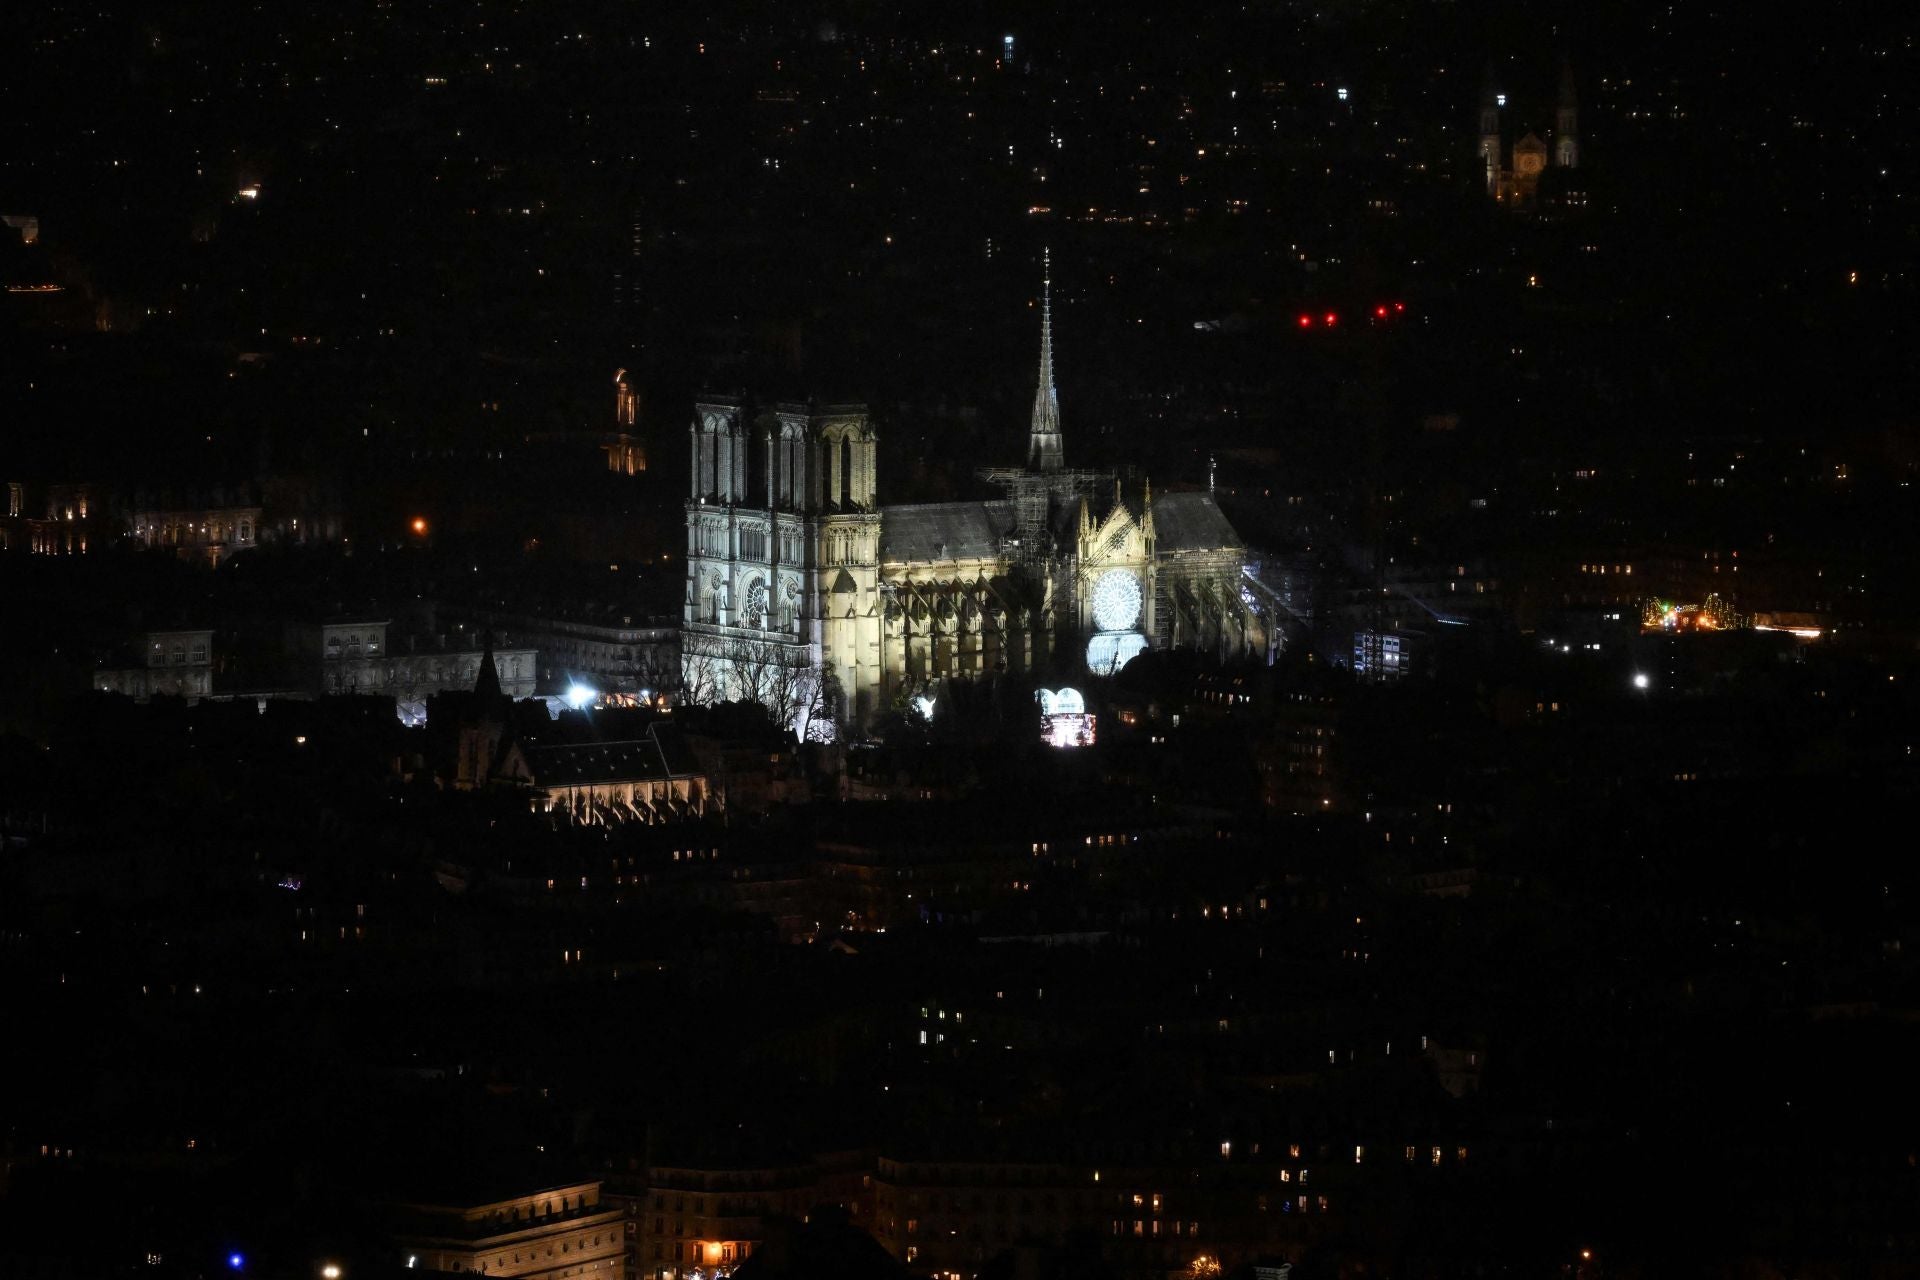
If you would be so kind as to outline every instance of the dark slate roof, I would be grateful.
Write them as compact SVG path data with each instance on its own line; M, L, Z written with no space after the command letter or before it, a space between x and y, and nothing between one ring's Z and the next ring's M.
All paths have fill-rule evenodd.
M646 737L631 740L534 746L525 750L528 766L537 785L547 787L664 779L698 773L698 768L676 735L664 735L651 728Z
M1215 502L1211 495L1203 492L1164 493L1155 498L1152 509L1155 526L1157 552L1165 553L1242 547L1243 543Z
M1003 500L883 507L880 556L883 561L928 561L995 556L1000 553L1002 541L1014 526L1013 503Z

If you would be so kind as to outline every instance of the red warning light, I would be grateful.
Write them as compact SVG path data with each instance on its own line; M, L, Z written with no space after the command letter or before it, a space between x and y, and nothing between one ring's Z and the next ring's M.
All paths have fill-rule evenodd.
M1379 318L1385 318L1388 314L1388 308L1384 305L1380 305L1375 308L1375 316Z
M1324 325L1328 327L1332 327L1336 325L1338 320L1337 313L1327 312L1323 318Z
M1402 302L1393 303L1395 312L1404 312L1405 308L1405 304Z
M1311 327L1313 322L1311 315L1301 314L1298 319L1298 323L1300 327L1305 328Z

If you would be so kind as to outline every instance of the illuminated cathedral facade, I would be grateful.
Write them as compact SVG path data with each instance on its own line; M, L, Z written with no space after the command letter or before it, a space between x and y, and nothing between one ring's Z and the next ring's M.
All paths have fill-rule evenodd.
M1187 647L1226 657L1264 650L1265 628L1241 582L1246 550L1208 492L1156 494L1109 472L1068 468L1054 379L1049 278L1043 287L1039 372L1025 466L981 472L1004 496L983 501L881 506L875 428L862 405L775 404L758 410L740 398L708 396L696 403L692 425L681 694L686 701L753 700L766 704L804 735L837 723L860 724L915 697L933 696L943 681L998 673L1111 674L1145 648Z
M1482 96L1479 112L1477 156L1484 178L1486 194L1495 201L1523 207L1532 204L1538 195L1541 181L1550 167L1566 172L1580 167L1578 103L1571 63L1562 62L1551 143L1530 131L1512 145L1508 163L1502 163L1502 113L1507 107L1506 95L1498 91L1490 71Z

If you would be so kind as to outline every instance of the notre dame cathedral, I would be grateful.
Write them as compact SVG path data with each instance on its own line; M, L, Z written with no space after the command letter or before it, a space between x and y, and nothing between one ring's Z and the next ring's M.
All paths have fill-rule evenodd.
M1112 473L1067 468L1053 366L1049 277L1043 289L1039 368L1026 466L982 471L1005 496L990 500L882 507L878 500L875 429L863 405L774 404L757 412L737 397L702 397L692 419L682 697L693 703L742 698L767 704L804 735L838 722L862 723L949 678L1004 672L1111 674L1144 648L1189 647L1226 657L1264 649L1264 627L1241 583L1245 549L1209 493L1153 494L1150 482L1131 486Z

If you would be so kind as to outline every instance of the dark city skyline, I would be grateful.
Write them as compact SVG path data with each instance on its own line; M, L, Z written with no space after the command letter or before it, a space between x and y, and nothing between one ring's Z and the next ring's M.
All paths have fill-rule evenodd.
M469 1274L538 1280L1276 1280L1920 1274L1920 913L1905 821L1920 785L1920 326L1919 21L1898 7L1264 0L1220 7L345 0L255 5L49 0L9 19L0 81L0 1008L0 1277L333 1280Z

